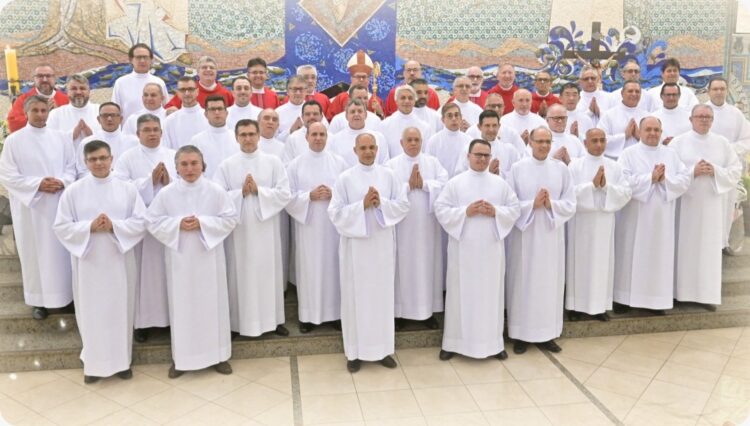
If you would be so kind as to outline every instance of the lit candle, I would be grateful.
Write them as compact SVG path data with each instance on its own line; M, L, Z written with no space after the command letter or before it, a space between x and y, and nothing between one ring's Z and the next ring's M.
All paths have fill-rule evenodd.
M12 95L19 94L20 92L20 85L18 69L16 50L11 48L6 45L5 52L6 70L6 74L8 82L9 93Z

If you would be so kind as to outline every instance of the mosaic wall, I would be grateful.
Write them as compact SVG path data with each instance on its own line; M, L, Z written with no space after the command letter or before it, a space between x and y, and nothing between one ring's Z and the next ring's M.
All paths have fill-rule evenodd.
M657 83L659 62L668 56L677 56L683 63L683 79L700 92L709 76L722 73L726 64L738 88L750 89L750 32L732 31L738 13L737 0L579 0L572 2L545 0L474 0L470 2L448 2L439 0L260 0L233 2L213 0L0 0L0 45L9 44L18 50L22 77L29 77L34 66L48 61L57 67L62 76L86 70L96 87L109 87L117 76L129 71L125 52L135 41L151 43L160 61L155 72L173 86L177 78L194 64L197 58L206 54L216 57L221 67L220 78L226 81L241 73L249 56L262 56L272 64L272 86L283 91L286 77L300 64L313 63L320 68L320 90L338 81L348 81L344 64L357 48L365 48L382 67L381 86L383 92L399 81L404 59L416 59L425 64L425 74L436 88L449 89L452 78L469 64L481 65L487 74L486 87L494 85L494 68L499 60L509 60L518 67L521 85L530 85L530 74L540 69L549 69L556 75L558 85L573 78L583 62L564 58L567 52L589 50L593 20L602 22L602 58L607 59L609 51L622 53L610 62L602 60L606 88L613 88L622 83L614 68L605 68L632 57L642 64L646 86ZM4 69L0 68L0 80L4 79ZM736 93L738 101L746 94Z
M735 23L729 44L728 49L730 53L728 72L728 79L733 103L745 112L746 116L750 117L750 0L746 0L738 2L735 17Z

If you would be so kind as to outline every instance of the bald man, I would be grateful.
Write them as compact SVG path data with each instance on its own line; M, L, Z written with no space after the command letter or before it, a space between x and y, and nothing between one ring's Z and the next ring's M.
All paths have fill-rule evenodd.
M531 112L532 95L527 89L518 89L512 96L513 110L501 117L501 125L509 127L515 130L522 138L527 145L530 131L538 127L546 127L546 123L543 118L536 114Z

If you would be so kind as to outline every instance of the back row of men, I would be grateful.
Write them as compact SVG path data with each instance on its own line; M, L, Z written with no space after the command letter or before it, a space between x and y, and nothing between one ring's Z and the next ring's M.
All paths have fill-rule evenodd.
M498 113L489 109L479 114L478 139L472 140L461 130L461 107L451 102L440 108L445 128L423 145L423 125L406 125L399 133L399 152L375 130L331 135L322 122L322 107L315 101L304 102L305 130L301 152L284 166L281 156L294 142L293 135L284 143L274 140L279 113L265 108L257 121L242 118L231 132L226 126L227 106L223 96L207 97L205 114L210 126L176 151L162 144L161 120L153 114L140 115L136 124L137 145L128 147L115 139L120 155L103 139L84 140L77 155L68 134L47 127L48 103L44 97L32 96L23 102L29 125L8 137L0 158L0 181L9 191L26 301L41 321L49 308L65 307L75 297L77 318L84 345L82 356L87 381L117 373L130 378L131 329L171 326L174 363L169 376L213 365L220 373L231 373L229 331L252 337L268 332L286 335L283 290L288 279L298 287L300 332L340 318L349 371L358 371L360 359L393 367L394 318L422 321L429 327L438 327L432 313L446 310L441 360L458 353L475 358L507 358L503 344L503 314L507 306L509 336L516 340L514 351L522 354L530 341L559 352L554 339L562 333L563 301L570 311L591 314L604 321L615 300L615 312L632 306L661 312L673 307L673 299L715 305L721 303L721 249L726 242L727 201L741 174L740 161L726 138L710 131L715 115L710 105L695 105L689 116L690 130L664 145L661 120L649 115L637 121L633 137L639 141L623 150L617 162L607 157L608 135L602 128L586 130L583 153L576 159L570 153L581 142L572 136L555 149L555 134L564 134L565 109L551 105L545 125L530 129L527 146L498 133L505 126ZM104 132L121 136L119 104L105 103L98 115ZM365 127L365 102L353 97L345 108L350 132ZM417 96L413 87L401 85L394 94L401 108ZM289 224L282 221L286 212L293 222L294 250L288 253ZM83 161L91 175L82 174L75 163ZM296 268L287 278L284 271L288 264ZM383 150L391 157L381 165Z

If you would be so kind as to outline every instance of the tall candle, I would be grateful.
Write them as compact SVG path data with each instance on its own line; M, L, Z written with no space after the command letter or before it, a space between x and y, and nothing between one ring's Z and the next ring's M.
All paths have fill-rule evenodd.
M6 74L8 82L9 92L11 95L20 94L20 85L18 69L17 58L16 50L11 48L7 44L4 52L6 64Z

